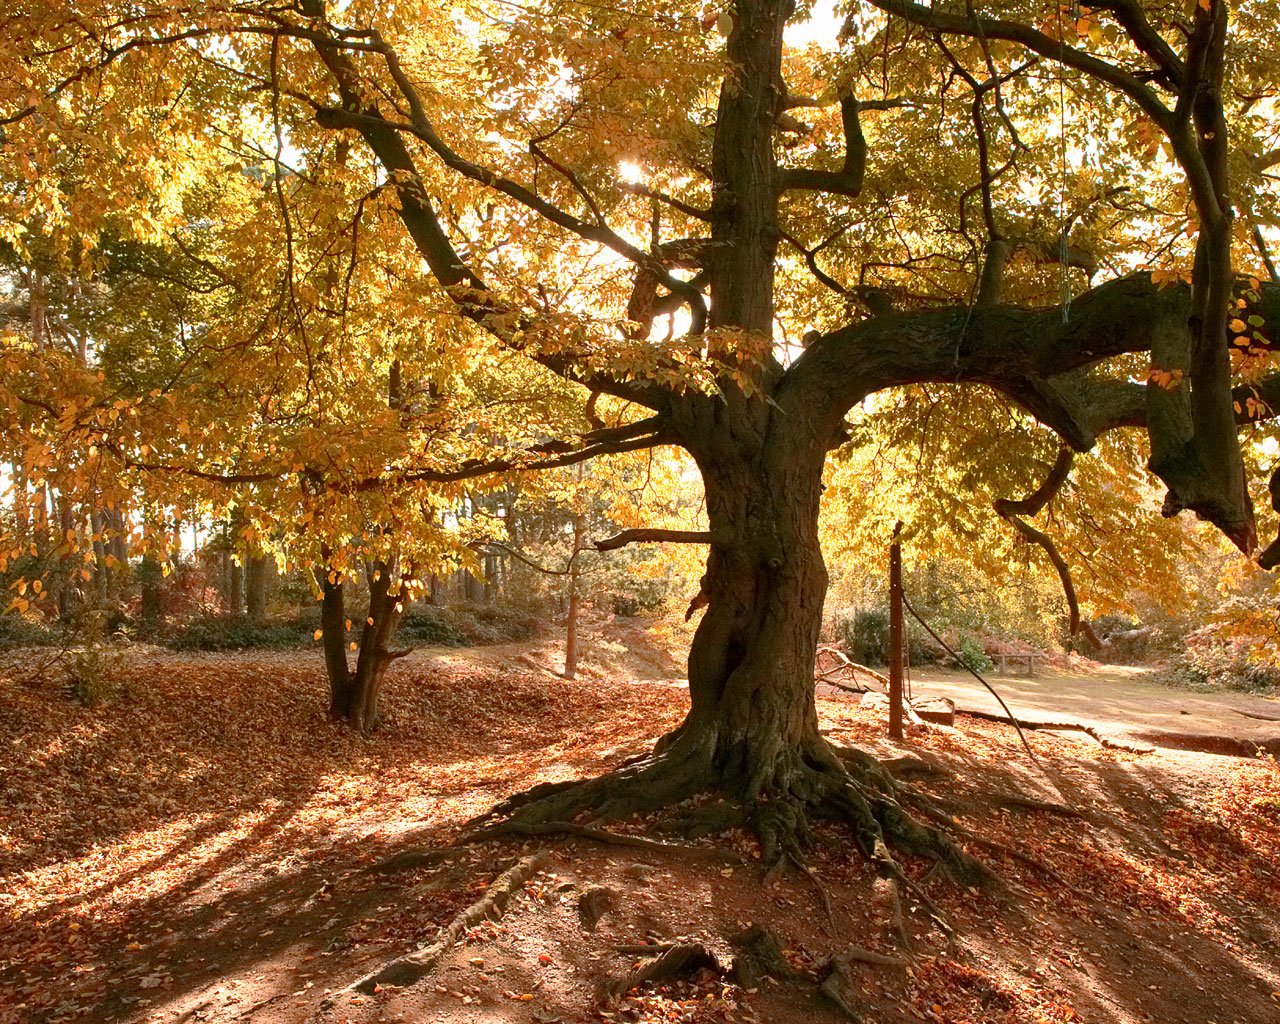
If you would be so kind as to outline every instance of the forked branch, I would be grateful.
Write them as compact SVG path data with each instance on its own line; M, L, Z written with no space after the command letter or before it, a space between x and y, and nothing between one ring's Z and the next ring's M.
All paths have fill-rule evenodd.
M1072 635L1081 633L1096 647L1101 645L1089 622L1081 617L1078 600L1069 566L1050 536L1021 517L1037 515L1060 490L1068 478L1074 462L1074 451L1064 443L1060 448L1054 463L1044 481L1030 495L1018 500L1000 498L994 501L993 506L998 515L1010 523L1025 540L1042 548L1058 573L1069 612L1070 631Z

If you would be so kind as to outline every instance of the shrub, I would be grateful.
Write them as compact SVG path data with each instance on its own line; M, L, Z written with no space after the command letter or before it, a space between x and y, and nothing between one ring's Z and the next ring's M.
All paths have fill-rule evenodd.
M456 616L460 630L470 643L475 644L512 642L531 638L539 631L543 617L528 609L501 604L469 605L452 606L449 610Z
M398 635L405 640L427 645L456 647L511 642L530 638L537 633L541 620L533 611L504 604L462 604L458 605L419 605L411 607L401 624Z
M854 661L871 666L886 665L889 646L889 617L887 611L877 608L842 609L835 614L833 624L836 638L842 648Z
M956 646L958 660L961 666L978 673L987 672L994 668L994 662L987 654L981 642L973 636L965 636Z
M122 672L122 658L120 653L95 644L69 653L66 669L66 690L69 695L85 706L93 706L116 698L122 694L125 688Z
M56 626L34 621L15 613L0 614L0 649L49 646L56 646L63 642L64 630Z
M538 632L541 620L533 611L504 604L411 605L395 636L408 645L459 647L511 642L530 638ZM222 616L198 618L165 631L155 640L174 650L215 651L245 649L289 649L309 645L319 624L318 611L311 610L295 616L256 622L244 616ZM363 610L350 616L356 622L350 639L358 639Z
M870 666L882 666L888 663L889 639L889 617L887 609L872 607L840 610L833 615L833 629L836 640L853 661ZM937 662L941 653L927 633L912 619L905 621L906 633L906 654L909 665L923 665Z
M1189 637L1185 652L1177 667L1180 675L1194 688L1208 690L1230 690L1264 693L1280 690L1280 666L1253 654L1250 643L1241 639L1223 639L1206 635L1198 636Z
M259 623L242 616L220 616L195 619L181 626L167 630L157 638L164 645L176 650L216 651L253 648L262 649L287 649L304 645L310 640L318 622L314 616L301 616L289 619L274 619Z
M428 605L411 607L401 622L397 635L403 640L427 645L453 647L467 646L467 637L454 621L448 606L438 606Z

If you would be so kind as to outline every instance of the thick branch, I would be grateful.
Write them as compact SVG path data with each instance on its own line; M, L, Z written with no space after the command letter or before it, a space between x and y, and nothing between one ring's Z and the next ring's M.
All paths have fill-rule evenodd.
M112 441L98 441L100 445L119 459L124 469L183 476L223 485L239 485L275 481L299 475L340 493L354 493L375 490L391 485L417 482L450 483L510 472L535 472L572 465L605 455L640 451L675 442L674 436L657 416L638 423L592 431L581 436L590 443L576 448L561 440L529 447L514 455L490 460L468 459L452 469L402 467L377 476L337 481L326 480L319 470L308 468L298 472L283 469L252 472L224 472L177 464L135 459Z
M466 178L493 189L533 211L546 220L586 240L606 247L639 266L646 267L674 293L680 294L690 305L697 334L706 321L705 302L698 291L679 279L669 275L661 264L603 223L599 209L569 169L553 164L583 195L596 218L594 222L585 221L567 212L521 184L462 156L439 135L429 117L417 89L402 68L397 51L375 33L373 37L375 45L384 58L399 91L409 105L410 123L406 125L394 124L396 130L409 132L424 143L452 170ZM350 122L369 116L370 107L360 108L345 104L347 109L342 111L322 110L325 121L340 122L346 114L350 115L347 126L359 128L359 124ZM373 115L385 125L392 124L375 111ZM535 145L531 144L533 153L549 160Z
M842 124L845 141L845 155L841 169L837 171L801 168L781 169L779 181L781 189L819 191L856 198L861 192L865 170L867 147L859 117L859 102L854 96L847 96L840 99Z
M1186 69L1184 62L1150 22L1140 4L1134 0L1098 0L1092 7L1097 10L1109 10L1142 52L1148 56L1165 75L1173 88L1180 88L1185 81Z
M1004 306L954 307L873 317L817 338L791 366L774 397L788 415L834 444L845 412L870 394L888 387L927 382L984 384L1014 399L1078 450L1088 450L1112 417L1141 418L1154 438L1167 437L1187 399L1188 375L1178 376L1181 364L1167 362L1169 351L1184 351L1192 311L1191 294L1185 286L1157 287L1145 273L1104 283L1073 300L1070 318L1064 322L1059 308L1032 310ZM1252 523L1242 525L1233 496L1212 485L1218 476L1197 462L1171 472L1166 462L1153 459L1152 470L1171 488L1170 515L1186 507L1217 526L1244 550L1251 548ZM1141 389L1147 406L1140 416L1132 410L1124 383L1108 390L1103 417L1095 406L1094 380L1082 372L1111 356L1147 351L1166 386ZM1268 325L1280 323L1280 288L1265 283L1258 306ZM1235 441L1234 424L1251 403L1228 390L1225 402L1240 404L1218 439L1218 448Z
M1082 427L1067 420L1056 399L1054 377L1124 353L1150 351L1161 335L1185 327L1190 297L1185 286L1157 287L1145 273L1110 281L1086 292L1072 302L1070 321L1064 322L1059 308L1029 309L998 305L983 307L955 306L877 316L819 337L792 365L779 388L777 400L798 418L829 422L832 436L848 409L872 393L890 387L927 382L987 384L1015 398L1053 427L1075 448L1087 448L1093 443Z
M342 110L321 109L316 120L329 126L357 129L393 181L400 201L399 216L430 270L465 315L508 344L523 349L522 332L531 325L526 315L492 292L452 245L423 186L414 160L398 128L363 98L360 76L344 46L318 33L312 40L320 58L332 74L342 103ZM584 373L570 354L561 353L535 353L531 356L548 368L590 388L658 409L665 408L671 394L654 383L623 382L603 373ZM309 17L324 19L323 0L305 0L301 8Z
M1140 79L1122 68L1102 60L1085 51L1067 45L1028 25L1002 19L955 14L922 5L911 0L872 0L873 4L886 12L938 33L989 40L996 39L1017 43L1040 55L1054 60L1112 86L1129 97L1154 121L1163 127L1171 126L1172 113L1155 92Z
M1020 517L1037 515L1059 491L1069 476L1074 460L1074 451L1069 447L1062 444L1053 465L1043 482L1029 495L1021 499L996 499L992 505L998 515L1010 523L1022 537L1042 548L1057 571L1068 607L1071 634L1083 633L1096 648L1100 643L1090 624L1081 617L1078 601L1069 566L1050 537Z
M714 543L713 534L707 531L691 531L672 529L649 528L626 529L609 538L594 543L596 551L611 551L633 543L673 543L710 544Z
M1036 516L1059 491L1069 476L1074 460L1074 450L1064 444L1060 448L1054 463L1044 480L1034 492L1019 500L1000 498L993 503L996 513L1003 517L1016 516Z

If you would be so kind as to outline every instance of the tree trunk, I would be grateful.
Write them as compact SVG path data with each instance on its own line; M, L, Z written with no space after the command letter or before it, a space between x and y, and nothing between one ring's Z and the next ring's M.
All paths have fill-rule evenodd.
M669 748L709 772L709 780L748 800L786 795L802 785L806 766L834 765L834 756L818 731L812 676L828 579L818 538L818 510L826 445L804 416L787 415L761 394L749 395L734 382L724 381L717 397L690 396L671 409L682 444L693 454L703 476L712 543L699 597L706 607L689 652L690 712ZM721 88L713 155L712 238L719 243L710 256L711 326L748 334L762 353L759 364L745 363L758 391L768 395L781 370L772 355L773 285L777 241L778 170L773 149L773 131L785 91L780 68L783 29L794 7L790 0L735 3L727 53L738 73L727 75Z
M762 862L775 866L784 856L800 860L809 816L833 816L851 824L860 849L890 878L902 875L886 844L940 859L954 875L972 885L986 876L985 870L944 835L912 818L896 800L902 791L876 759L855 749L836 749L820 735L815 701L814 668L828 578L819 541L818 516L827 443L782 403L763 415L751 405L752 422L738 420L718 399L689 398L680 415L693 429L680 437L703 471L712 541L696 607L706 606L688 654L690 709L682 725L659 740L651 755L609 774L578 784L551 784L511 798L492 813L511 815L510 827L572 819L582 811L604 819L674 805L708 788L719 790L760 838ZM725 818L707 811L721 828Z
M370 596L368 614L361 632L355 669L350 668L347 658L348 630L345 614L344 581L339 577L330 578L326 569L321 577L322 595L322 636L330 695L330 716L344 721L361 733L371 733L378 724L378 699L387 668L395 660L407 652L390 651L391 641L402 617L408 598L406 587L391 588L391 575L395 568L380 562L374 563L369 572Z
M160 593L162 574L161 564L152 556L145 554L139 565L138 578L140 589L140 614L143 624L151 631L160 625L162 611Z
M889 737L901 741L904 737L903 683L904 669L904 635L900 522L895 529L890 549L890 577L889 600L890 615L889 632Z
M566 640L564 678L572 680L576 678L576 669L579 657L578 616L580 602L578 556L582 548L584 533L583 516L577 512L573 518L573 547L569 562L569 572L567 594Z
M230 567L230 575L228 595L228 613L233 616L240 616L244 610L244 563L237 555L233 554Z
M274 565L273 559L266 555L256 555L249 558L244 574L246 609L249 618L255 622L261 622L265 619L268 591Z
M330 691L329 714L336 719L347 721L352 703L352 688L347 656L344 581L326 567L316 568L316 575L321 587L321 636Z
M56 600L59 617L64 622L71 619L74 607L73 577L70 572L72 549L71 535L75 529L70 500L66 494L60 494L56 500L58 511L60 534L55 550L61 551L59 559L59 578L57 587Z
M690 711L677 740L702 748L716 781L732 792L756 798L766 789L786 785L789 768L816 757L822 759L826 744L819 736L814 696L813 672L828 579L819 542L818 515L824 447L816 443L782 435L748 458L729 456L721 442L695 454L703 473L713 542L700 592L707 605L689 654Z

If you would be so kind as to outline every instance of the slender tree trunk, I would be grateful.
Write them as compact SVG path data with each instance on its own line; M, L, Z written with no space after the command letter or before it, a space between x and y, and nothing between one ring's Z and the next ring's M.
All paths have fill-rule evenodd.
M346 722L362 734L372 732L379 722L378 701L386 671L392 662L407 652L391 651L390 645L403 614L409 597L403 584L393 588L390 581L395 567L380 562L374 563L369 572L370 596L368 614L361 631L355 668L349 666L347 655L349 629L345 615L344 581L336 575L331 581L328 570L318 570L322 589L321 626L326 668L330 691L330 716Z
M99 604L105 604L110 590L112 573L107 563L108 550L105 537L105 521L102 512L94 507L89 510L90 525L95 564L94 580Z
M492 552L486 552L484 564L483 600L485 604L492 604L497 590L498 562L498 556Z
M245 577L244 564L240 558L233 554L229 570L228 613L233 616L240 616L244 610Z
M64 495L59 495L57 499L59 530L59 538L55 548L62 553L59 559L60 569L58 587L56 598L59 616L63 621L70 619L73 610L74 594L71 575L68 570L71 563L72 546L69 538L76 530L69 499Z
M346 650L347 646L344 581L335 575L326 567L316 569L316 575L321 587L321 618L322 640L326 670L330 691L329 713L334 719L347 720L350 714L353 696L351 679Z
M576 676L576 671L579 655L578 618L580 600L579 591L579 579L578 556L582 548L584 532L583 518L581 514L575 514L573 518L573 547L569 562L569 571L567 595L566 640L564 678L573 680Z
M129 564L126 533L126 521L123 508L118 505L106 510L105 517L108 528L107 547L108 554L116 560L115 570L123 576L127 574Z
M393 588L390 580L396 565L378 562L374 565L369 577L369 613L362 631L356 668L353 679L353 695L348 720L353 727L364 733L372 731L378 723L378 701L385 674L392 661L406 652L392 652L390 645L408 602L408 593L403 584Z
M139 567L140 599L141 606L140 613L142 621L150 630L159 625L161 617L160 586L162 572L160 564L154 557L144 556Z
M13 513L15 525L15 535L22 540L27 540L30 524L30 497L28 491L28 478L25 467L21 463L14 461L13 466L14 485L12 489L13 499Z
M889 604L890 608L889 667L890 684L889 735L896 740L902 740L904 735L903 681L904 667L904 632L901 563L901 545L899 534L901 522L895 529L890 550L890 583Z
M262 622L265 618L268 593L274 562L270 556L256 555L249 558L245 570L245 587L246 609L249 618L256 622Z

